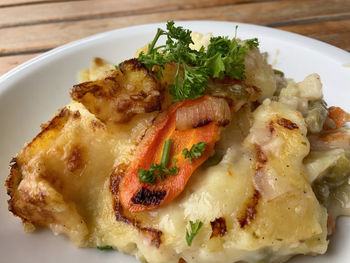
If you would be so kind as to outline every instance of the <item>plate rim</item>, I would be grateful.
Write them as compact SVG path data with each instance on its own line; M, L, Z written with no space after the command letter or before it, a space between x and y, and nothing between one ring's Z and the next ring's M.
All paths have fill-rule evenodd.
M41 66L39 65L47 59L58 57L67 52L68 52L78 46L88 44L100 39L108 38L116 34L128 34L130 30L139 30L143 28L156 28L161 26L164 27L166 22L161 22L157 23L151 23L132 26L109 30L101 33L96 34L86 37L61 45L35 57L15 67L15 68L0 76L0 98L7 91L13 88L12 80L20 79L22 78L21 73L25 73L33 65ZM327 43L298 34L274 28L253 24L243 23L231 21L201 20L183 20L181 21L175 21L177 24L182 25L188 24L189 27L194 24L204 25L207 23L215 23L218 25L243 25L248 27L262 30L260 34L264 32L271 32L270 37L275 37L276 35L280 35L297 44L303 46L311 43L316 51L323 52L338 61L346 60L350 63L350 53L337 47L331 45Z

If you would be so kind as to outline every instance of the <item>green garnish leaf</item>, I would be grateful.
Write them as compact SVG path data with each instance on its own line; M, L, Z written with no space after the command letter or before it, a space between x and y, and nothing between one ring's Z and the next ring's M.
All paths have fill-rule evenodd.
M203 225L204 224L200 221L198 219L195 223L191 221L189 221L190 225L190 233L187 228L186 231L186 239L188 246L191 246L192 242L194 238L198 233L198 232Z
M178 63L177 70L174 79L174 84L170 86L170 94L174 97L174 101L182 101L185 99L194 99L203 95L206 90L206 83L210 77L221 79L228 75L233 79L245 79L244 57L248 50L258 46L259 44L257 38L245 40L243 45L235 37L231 39L227 37L212 37L206 51L203 46L199 51L191 49L189 44L193 44L191 36L191 31L180 26L176 27L173 21L169 21L166 26L166 30L158 29L155 37L148 47L147 53L141 52L138 58L151 72L156 65L158 70L157 75L158 77L162 76L162 69L164 69L166 63L173 62ZM165 45L155 46L161 36L166 36L166 41Z
M152 184L156 183L156 178L163 179L165 179L167 175L174 175L178 174L178 167L176 167L176 159L173 159L172 166L173 167L167 168L168 165L171 146L171 139L167 139L164 143L162 155L160 164L151 164L150 169L148 170L140 168L138 171L139 181L139 182L143 182Z
M103 251L108 250L113 250L113 247L108 245L104 246L97 246L98 249Z
M257 38L252 38L254 39L248 39L244 41L248 46L250 49L254 48L259 46L259 42Z
M194 158L195 159L196 159L203 155L204 152L207 146L208 148L209 146L207 143L203 142L199 142L199 143L192 145L191 149L189 150L186 148L185 147L182 151L183 156L186 158L188 158L190 163L192 163Z

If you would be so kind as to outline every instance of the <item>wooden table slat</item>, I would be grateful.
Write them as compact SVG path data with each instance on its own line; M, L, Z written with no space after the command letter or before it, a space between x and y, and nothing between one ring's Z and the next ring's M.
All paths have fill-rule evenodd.
M166 1L162 0L152 0L148 1L132 0L102 0L98 1L94 0L73 2L69 4L62 2L48 3L32 6L21 6L4 8L0 10L1 16L0 27L40 23L74 20L107 16L147 13L155 13L160 11L164 11L188 9L203 7L218 6L247 2L252 2L252 0L174 0L170 0Z
M0 7L6 6L10 6L23 5L34 4L46 2L53 2L62 1L63 3L63 0L0 0Z
M283 26L277 28L284 30L300 34L320 40L344 49L350 52L350 18L349 20L322 22L311 23L304 25ZM16 55L10 56L0 57L0 75L4 74L9 70L33 57L34 57L42 53L36 53L32 54ZM328 32L332 32L331 34Z
M316 18L319 19L335 12L330 6L327 10L319 3L322 2L327 5L328 0L321 0L316 4L314 0L297 0L295 1L286 1L243 4L238 7L238 5L234 5L183 10L179 10L167 12L160 12L151 14L133 15L118 17L112 17L87 20L51 23L0 29L0 35L2 39L0 47L0 54L14 54L17 52L28 52L52 48L74 40L109 30L139 24L157 22L163 22L169 20L175 20L198 19L235 21L252 23L265 25L274 24L282 24L286 22L309 19L311 21ZM345 6L343 11L350 14L350 7ZM25 36L26 41L22 41Z
M28 60L37 56L42 53L34 53L30 54L18 55L10 56L0 57L0 76L8 71L21 64Z
M101 32L134 25L172 20L217 20L243 22L270 26L297 33L323 41L341 48L350 52L350 0L201 0L150 0L146 1L132 0L0 0L0 75L29 59L47 50L72 41Z
M286 26L279 27L280 29L296 33L310 37L330 44L336 46L345 50L350 51L350 19L345 20L319 22L315 23L305 24Z

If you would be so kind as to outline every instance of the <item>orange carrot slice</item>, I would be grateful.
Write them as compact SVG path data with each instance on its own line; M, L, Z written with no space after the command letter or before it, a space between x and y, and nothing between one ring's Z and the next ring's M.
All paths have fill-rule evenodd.
M205 96L198 99L192 100L186 100L182 102L174 104L167 114L148 134L143 140L134 159L122 180L120 187L120 201L125 208L132 212L138 212L146 210L151 210L169 203L182 192L191 175L210 155L216 142L219 138L220 127L215 122L211 122L203 126L184 130L176 130L176 112L178 108L192 106L209 98ZM161 160L164 143L168 138L172 140L169 160L176 158L176 165L178 168L178 174L174 175L168 175L163 179L157 179L156 183L152 184L139 181L138 169L149 169L152 163L160 164ZM184 148L190 149L195 143L204 142L208 144L205 151L201 156L190 163L181 153ZM171 161L167 166L171 168Z
M335 129L337 129L343 127L345 124L346 123L350 121L350 115L341 108L332 106L328 110L329 112L328 117L334 121L335 125Z

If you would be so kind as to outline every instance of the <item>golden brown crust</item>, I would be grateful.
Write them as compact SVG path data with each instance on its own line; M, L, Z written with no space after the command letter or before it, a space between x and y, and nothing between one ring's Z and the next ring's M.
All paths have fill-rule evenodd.
M284 118L281 118L277 120L277 124L287 129L292 130L300 128L298 126L298 125L289 120Z
M156 229L151 227L142 227L142 222L139 220L131 213L123 207L119 199L119 190L120 184L122 179L125 174L128 164L123 163L118 165L110 177L110 190L113 197L113 207L115 214L116 220L127 224L137 228L147 239L149 239L151 244L158 248L159 248L162 242L161 238L163 234L162 231Z
M84 167L84 159L83 155L84 153L84 149L80 146L76 146L78 145L74 146L70 154L67 158L66 160L67 164L67 167L70 172L73 172Z
M253 194L247 201L245 207L245 209L241 212L241 216L237 217L241 228L244 228L251 224L254 219L256 218L257 214L257 209L261 196L260 192L256 189L254 189ZM262 173L264 173L264 167L266 164L268 160L266 155L263 151L260 145L255 144L255 153L256 159L255 172L255 176L258 177L262 176Z
M210 222L212 230L212 235L211 233L210 239L214 237L220 236L221 237L225 235L227 231L226 222L224 217L220 217L218 218L217 218L213 221Z
M80 121L81 116L79 112L74 112L64 107L52 120L42 126L41 132L28 144L24 148L12 161L10 167L10 174L7 179L5 186L10 197L8 202L10 211L21 219L24 223L29 222L34 225L39 226L47 226L58 233L65 233L79 246L87 233L86 225L82 218L77 211L74 204L66 201L64 196L67 186L54 170L49 170L50 166L45 159L50 149L57 150L52 148L56 140L69 121L73 122ZM82 167L82 148L78 147L73 148L66 161L74 171Z
M257 207L261 196L258 190L255 189L253 194L251 198L248 201L242 214L238 219L241 228L244 228L251 224L254 219L256 218L257 214Z
M15 201L15 197L14 196L19 183L21 181L22 177L20 172L19 171L17 162L15 157L11 160L10 167L10 174L7 179L5 183L5 187L7 190L7 194L11 197L8 201L8 208L15 216L19 216L16 211Z
M156 111L161 109L161 93L160 95L161 86L158 80L143 64L139 63L137 59L132 59L124 62L120 65L120 70L116 71L112 71L109 75L102 79L86 82L73 86L71 93L72 99L81 103L100 120L105 123L110 122L114 123L123 122L127 122L130 118L136 114Z
M7 193L10 197L8 201L8 208L14 215L20 217L24 223L25 222L39 223L40 222L34 222L33 219L32 213L29 208L25 204L26 201L33 205L35 201L27 195L24 194L20 196L18 193L18 187L22 179L22 175L18 158L14 157L11 161L10 166L10 174L7 179L5 185ZM39 140L46 136L50 136L48 132L60 129L64 124L66 122L70 112L67 108L62 108L59 112L55 117L45 124L41 125L41 132L29 143L25 147L19 154L23 157L29 152L37 151L40 144ZM42 192L39 199L40 203L44 202L44 197ZM23 159L25 160L20 160L24 163L29 160ZM24 198L28 200L20 200Z

